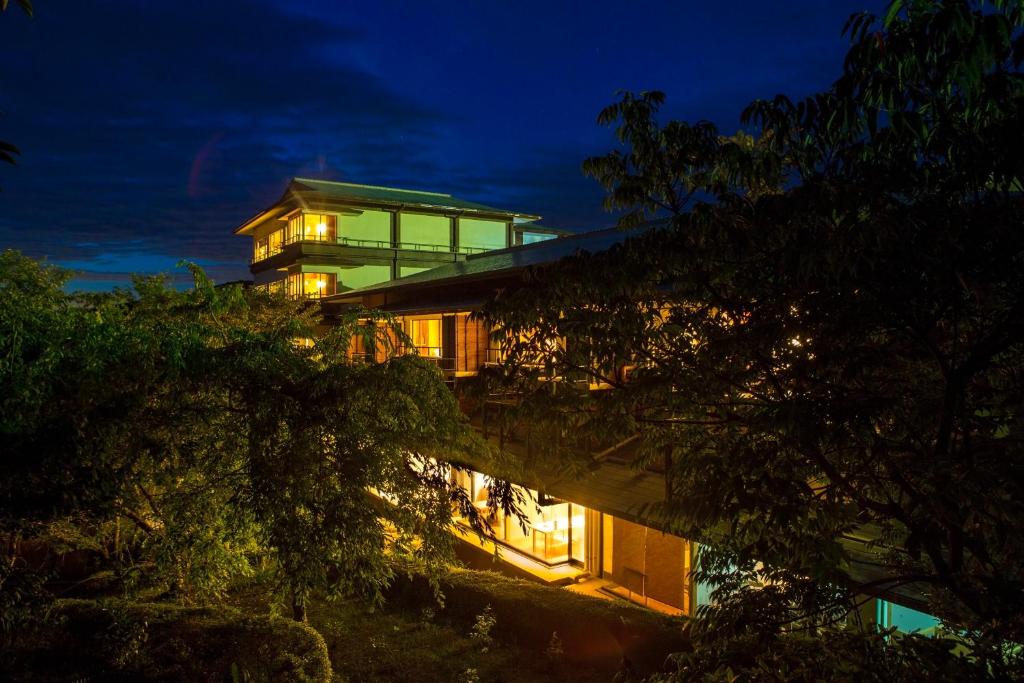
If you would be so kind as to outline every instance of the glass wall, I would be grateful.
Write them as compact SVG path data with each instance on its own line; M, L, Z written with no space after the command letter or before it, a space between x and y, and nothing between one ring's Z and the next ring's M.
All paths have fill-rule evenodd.
M441 358L441 318L430 318L428 319L413 319L406 322L407 327L406 332L412 341L413 347L418 355L428 357Z
M493 532L495 540L505 547L549 565L571 563L583 565L585 558L586 524L586 507L545 496L532 489L515 486L526 500L524 507L525 519L521 521L517 517L506 515L500 510L492 511L488 508L489 478L477 472L453 472L454 480L468 491L474 506L484 517Z
M254 241L254 248L253 261L256 262L263 260L278 253L282 250L283 243L284 229L282 228L273 232L262 238Z
M292 298L320 298L336 293L336 275L332 273L295 273L288 275L286 282L286 294Z
M336 216L327 214L301 213L290 218L287 225L284 242L288 244L298 241L322 241L333 242L337 241Z

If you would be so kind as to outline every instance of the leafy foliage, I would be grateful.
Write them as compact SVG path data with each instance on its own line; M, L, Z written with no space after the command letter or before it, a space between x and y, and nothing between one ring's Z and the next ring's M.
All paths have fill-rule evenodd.
M800 632L816 633L835 646L823 668L792 670L796 678L851 678L872 667L929 658L935 672L952 677L970 663L976 676L1021 676L1019 643L1024 641L1024 564L1021 415L1024 380L1024 207L1021 203L1024 15L1021 2L941 1L894 2L884 20L857 14L846 27L852 41L843 74L829 91L795 102L784 96L753 103L744 114L759 136L721 137L711 124L658 123L661 93L626 94L599 119L615 125L622 148L583 166L609 190L607 207L627 210L621 225L634 230L623 244L601 254L577 256L531 275L522 290L504 293L484 313L505 328L506 386L525 393L524 411L558 420L558 429L614 443L641 434L641 466L667 462L670 495L659 511L678 533L703 542L699 577L716 585L715 605L703 609L692 630L697 654L679 661L689 675L760 677L803 647ZM862 593L923 595L932 611L971 648L969 661L951 652L948 643L922 645L917 639L885 640L837 627L852 619ZM731 658L746 648L758 658L725 675ZM555 440L547 457L578 459L579 453ZM544 366L545 383L515 370L525 363ZM581 392L576 377L603 384L607 391Z
M158 279L137 279L134 294L123 290L109 295L67 295L63 289L67 274L9 251L0 256L0 400L0 533L11 539L38 535L69 518L104 551L117 545L122 521L138 529L138 540L109 554L126 564L148 563L150 573L181 601L212 599L263 562L276 567L297 619L303 619L305 601L313 590L378 599L399 561L430 570L448 561L454 541L448 531L454 508L475 512L465 491L450 482L449 467L434 458L485 449L469 428L435 367L421 358L397 354L380 363L364 363L348 354L353 335L385 349L397 332L388 320L354 312L327 330L319 328L319 309L236 286L216 287L194 266L195 287L180 293ZM373 489L388 502L372 499L367 489ZM312 346L295 342L318 336Z

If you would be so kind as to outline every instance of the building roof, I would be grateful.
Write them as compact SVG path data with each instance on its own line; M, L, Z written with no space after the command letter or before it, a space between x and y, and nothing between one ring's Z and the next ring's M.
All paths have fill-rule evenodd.
M300 192L306 190L320 193L330 198L360 200L407 206L420 206L426 208L454 209L534 218L538 216L493 207L457 198L450 194L331 181L295 177L290 188Z
M567 236L526 245L522 245L468 256L465 260L443 265L439 267L382 283L348 291L327 299L341 300L373 294L398 291L403 289L446 284L466 279L495 277L528 267L551 263L580 252L600 252L656 225L648 224L642 227L627 230L612 228Z
M478 213L525 219L529 221L536 220L539 216L489 206L465 200L443 193L297 177L292 179L282 198L272 206L257 214L235 229L235 234L243 232L257 223L274 214L276 209L293 197L299 197L304 200L317 199L358 202L395 207L403 207Z

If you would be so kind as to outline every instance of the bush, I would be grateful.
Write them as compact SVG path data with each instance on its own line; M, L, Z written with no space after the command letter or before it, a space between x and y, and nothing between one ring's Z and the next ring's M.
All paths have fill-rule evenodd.
M489 635L524 649L547 655L556 631L564 661L591 664L616 669L623 656L627 657L639 673L652 673L662 669L669 654L690 649L683 632L684 620L665 616L624 602L616 602L580 595L566 590L508 577L489 571L454 570L440 580L445 604L439 608L427 579L421 575L402 576L393 583L388 598L395 606L418 610L434 608L438 617L461 629L472 629L480 615L489 607L495 621Z
M323 638L309 626L280 618L246 616L232 608L191 608L155 603L134 604L113 600L65 600L57 602L55 619L51 629L15 643L0 663L0 678L17 681L72 680L102 675L98 680L225 681L278 681L323 683L331 680L330 660Z

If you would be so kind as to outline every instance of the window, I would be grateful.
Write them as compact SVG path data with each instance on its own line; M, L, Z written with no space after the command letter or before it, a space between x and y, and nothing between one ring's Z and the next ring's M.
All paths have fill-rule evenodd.
M525 531L517 519L506 515L500 510L491 511L488 506L488 478L479 472L452 471L453 481L465 488L474 506L490 527L496 541L506 547L550 565L573 562L583 564L585 556L586 522L586 507L545 496L531 489L516 487L528 502L522 507L527 519Z
M286 230L285 243L292 243L298 241L320 241L335 242L337 238L336 221L336 216L326 214L300 213L290 218Z
M268 256L268 238L265 237L254 241L254 248L253 261L256 262L266 259Z
M336 287L336 275L329 273L296 273L288 276L286 287L287 295L292 298L321 298L335 293Z
M441 358L441 318L417 319L409 321L407 332L412 341L413 347L417 354L421 356L436 358Z
M283 246L284 229L283 228L273 232L268 235L268 257L278 253L282 250Z
M254 245L253 262L262 261L280 252L283 246L283 241L284 229L279 229L258 240L254 240Z

